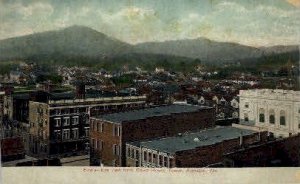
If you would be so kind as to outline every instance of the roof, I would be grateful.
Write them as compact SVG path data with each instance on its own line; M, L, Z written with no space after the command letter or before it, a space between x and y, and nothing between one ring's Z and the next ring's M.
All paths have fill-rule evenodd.
M173 105L163 106L138 110L131 111L127 112L124 112L109 114L97 117L98 119L102 119L103 120L117 123L121 123L127 121L132 121L136 120L150 118L148 117L163 116L170 115L175 113L194 112L203 109L211 109L211 107L202 106L174 104Z
M182 135L171 137L155 139L148 141L137 142L127 143L137 146L145 147L149 149L157 150L161 152L172 153L185 150L190 150L199 147L211 145L222 142L226 140L234 139L242 136L254 134L256 131L237 128L235 127L215 127L217 128L208 129L197 132L189 133L185 133Z

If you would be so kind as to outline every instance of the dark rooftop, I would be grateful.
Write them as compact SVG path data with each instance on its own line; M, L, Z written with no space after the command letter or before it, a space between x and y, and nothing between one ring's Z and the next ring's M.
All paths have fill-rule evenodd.
M217 128L208 129L197 132L189 133L184 133L184 134L172 137L163 138L140 142L127 143L137 146L145 147L150 149L157 150L168 153L174 153L178 151L189 150L194 148L199 147L210 145L222 142L222 141L237 138L242 135L244 136L253 134L256 131L241 129L234 127L215 127Z
M141 119L145 119L150 117L159 116L163 116L172 114L177 113L192 112L197 111L203 109L208 109L211 107L201 106L190 105L186 105L172 104L174 105L163 106L138 110L136 110L128 112L124 112L109 114L97 117L100 119L117 123L121 123L125 121L132 121Z

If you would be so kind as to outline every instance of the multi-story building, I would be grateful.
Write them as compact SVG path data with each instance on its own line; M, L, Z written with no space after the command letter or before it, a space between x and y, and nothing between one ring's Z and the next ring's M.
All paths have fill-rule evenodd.
M175 167L204 167L221 162L223 159L223 154L232 152L243 147L260 142L267 139L267 132L259 132L231 127L218 127L216 128L208 129L196 132L191 132L171 137L155 139L137 142L130 142L126 144L126 165L130 167L166 167L170 168Z
M17 121L21 124L26 126L28 124L29 106L28 106L30 98L30 94L28 93L16 93L14 94L8 94L4 96L4 114L9 120L13 120Z
M30 126L27 150L28 154L33 156L42 158L61 157L76 154L82 154L89 151L89 134L90 130L89 121L89 117L102 114L129 110L132 109L137 109L145 107L146 96L105 96L105 94L92 95L86 94L80 96L83 98L74 98L74 95L67 93L52 93L38 92L29 102L29 122Z
M223 162L223 166L228 167L287 167L299 167L300 163L300 134L287 137L269 140L266 142L261 142L255 145L251 145L248 147L243 148L230 153L224 154Z
M126 151L125 146L126 142L138 141L151 138L174 136L180 133L193 130L199 130L207 128L214 127L215 123L215 111L213 108L201 106L172 104L174 105L162 106L133 111L110 114L96 117L91 117L90 121L91 131L91 150L90 154L91 160L91 165L98 165L102 164L106 166L126 166Z
M241 90L239 95L240 99L240 109L239 107L240 114L240 123L246 126L252 126L260 128L268 131L277 137L286 137L290 135L300 133L300 91L285 90L259 89L255 89L253 90Z

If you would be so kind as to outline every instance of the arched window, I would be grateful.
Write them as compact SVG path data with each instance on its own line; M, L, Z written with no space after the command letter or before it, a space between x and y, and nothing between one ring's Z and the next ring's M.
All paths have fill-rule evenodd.
M265 113L264 109L260 108L262 109L259 109L259 121L260 123L264 123L265 121Z
M286 124L285 112L286 111L282 110L280 112L280 125L281 125L285 126Z
M272 108L269 112L269 123L271 124L275 124L275 113L273 109Z

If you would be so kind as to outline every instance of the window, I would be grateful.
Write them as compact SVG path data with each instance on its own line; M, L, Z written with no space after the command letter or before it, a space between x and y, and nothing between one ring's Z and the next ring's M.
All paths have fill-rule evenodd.
M80 117L76 116L71 119L73 119L72 122L73 125L78 125L79 123L79 118Z
M152 162L154 163L156 160L156 154L153 153L153 157Z
M274 110L270 110L269 113L269 123L271 124L275 124L275 114Z
M174 166L173 163L174 161L171 157L169 161L170 167L171 168L175 167Z
M79 113L79 109L78 108L74 108L73 111L75 113Z
M70 139L70 130L68 129L64 129L63 132L63 139L65 140Z
M89 127L85 127L84 130L85 133L85 137L89 137Z
M72 128L72 135L73 139L78 139L79 135L79 131L78 128L74 128L73 130Z
M69 126L70 124L70 117L65 117L63 118L64 120L63 125L65 126Z
M121 134L121 127L117 125L114 125L113 131L113 135L116 136L120 136Z
M135 151L136 157L136 159L139 159L139 151L137 150Z
M113 155L117 155L117 157L120 153L120 150L118 145L114 144L113 147Z
M245 104L245 108L249 108L249 103L247 101Z
M164 165L162 166L167 167L167 159L169 158L165 157L164 158Z
M281 125L285 126L286 124L285 111L281 110L280 113L280 125Z
M159 155L159 165L162 166L163 164L163 156L161 155Z
M55 109L55 113L56 115L60 115L61 113L61 109Z
M245 122L249 122L248 114L245 113L244 116L244 120Z
M152 153L150 151L148 154L148 162L152 162Z
M103 141L102 140L98 140L96 145L96 149L102 150L103 148Z
M134 153L134 149L131 149L131 158L135 158Z
M95 143L95 149L102 150L103 148L103 144L102 140L97 140L96 138Z
M103 132L103 123L99 122L97 124L97 131L99 132Z
M70 113L70 109L64 109L64 114L69 114Z
M147 152L145 150L143 153L144 157L144 161L147 161Z
M91 147L94 148L95 148L96 142L96 140L95 139L91 139Z
M61 131L59 130L54 130L54 138L57 139L61 139Z
M127 147L127 157L131 158L130 157L130 153L132 153L130 151L130 147Z
M260 109L259 112L259 121L260 123L264 123L265 121L265 116L264 112L265 114L264 109Z
M55 120L55 127L60 127L61 125L61 118L57 118L53 119Z

